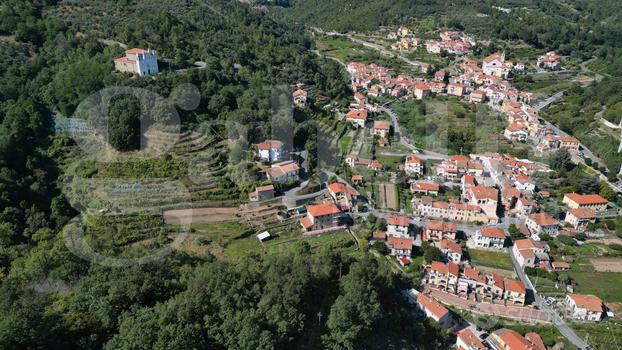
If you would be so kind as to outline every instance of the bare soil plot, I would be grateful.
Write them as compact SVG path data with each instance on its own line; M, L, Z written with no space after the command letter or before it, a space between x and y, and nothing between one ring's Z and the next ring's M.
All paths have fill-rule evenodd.
M610 258L593 258L595 259L590 259L590 261L594 267L595 271L602 272L622 272L622 259Z
M474 267L481 273L486 274L497 274L503 277L513 278L517 277L514 271L512 270L508 270L478 265Z
M200 208L182 209L165 211L163 214L165 223L170 224L177 224L187 222L190 218L192 223L209 223L236 220L240 220L242 211L237 207L219 207L214 208Z
M383 208L397 210L397 204L396 189L394 184L380 184L379 189L379 203Z

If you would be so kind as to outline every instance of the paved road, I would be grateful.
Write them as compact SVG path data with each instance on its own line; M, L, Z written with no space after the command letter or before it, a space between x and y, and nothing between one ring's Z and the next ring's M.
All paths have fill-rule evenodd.
M524 283L527 288L532 290L535 301L535 305L541 310L547 313L555 326L559 331L565 337L577 347L580 349L588 349L588 344L575 333L556 312L547 305L537 291L519 264L510 248L508 248L508 252L514 265L515 269L520 280Z

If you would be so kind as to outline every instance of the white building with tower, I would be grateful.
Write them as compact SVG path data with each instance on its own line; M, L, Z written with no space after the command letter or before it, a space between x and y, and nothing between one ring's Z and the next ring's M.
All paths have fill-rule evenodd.
M148 49L146 50L138 48L133 48L125 51L126 57L116 58L114 61L116 71L133 73L142 76L150 75L158 73L158 67L156 51Z

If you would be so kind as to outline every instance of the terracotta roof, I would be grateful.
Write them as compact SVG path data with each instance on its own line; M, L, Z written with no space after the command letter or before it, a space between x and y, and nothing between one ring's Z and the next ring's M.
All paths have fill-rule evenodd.
M375 160L374 160L370 162L369 167L373 169L382 169L383 167L383 165L379 162Z
M442 238L440 247L441 249L445 249L451 252L459 253L463 252L462 251L460 244L448 239L443 239Z
M601 204L606 204L609 202L598 194L594 194L582 195L575 193L568 193L564 196L580 205Z
M504 281L505 289L510 291L513 292L517 292L523 294L527 293L526 292L525 285L520 281L512 279L507 278L506 277Z
M465 268L463 274L467 277L474 280L478 280L479 278L479 272L474 268Z
M510 124L505 129L511 132L525 131L523 130L526 128L524 124L523 123L515 122Z
M302 226L306 228L308 228L312 226L313 224L311 220L307 215L299 220Z
M295 96L306 95L306 91L301 89L299 89L293 92L293 96Z
M527 238L525 239L516 240L514 243L520 251L521 250L542 249L545 245L546 244L540 241L536 241L531 238Z
M483 186L479 185L481 186L475 186L470 188L469 190L476 199L487 199L498 200L498 190L494 188Z
M409 258L405 257L402 257L399 259L402 264L405 265L409 265L411 262Z
M125 53L128 54L140 54L147 53L148 51L143 49L137 48L131 48L133 49L126 50Z
M322 203L324 204L312 205L307 206L307 212L311 215L315 217L340 213L340 211L334 203Z
M267 186L262 186L256 187L256 191L258 192L265 191L274 190L274 186L272 185L265 185Z
M474 176L466 174L463 178L463 182L466 184L475 185L476 181Z
M426 310L431 314L437 319L439 319L446 315L449 311L436 300L435 299L421 293L417 296L417 300L420 306Z
M577 208L575 209L570 209L569 208L568 213L573 215L574 216L579 219L591 219L595 218L595 213L592 209L586 208Z
M570 264L566 262L553 262L552 265L553 268L556 269L570 269Z
M448 269L448 273L455 276L459 276L459 266L456 264L452 262L449 262L447 265Z
M558 221L551 217L546 213L539 213L535 214L531 214L527 217L532 220L539 226L549 226L558 225Z
M374 121L374 129L389 130L391 125L392 124L388 121L382 120L376 120L378 121Z
M358 196L359 194L355 189L343 183L337 182L336 182L329 185L329 190L334 193L336 194L343 193L353 196Z
M350 110L346 115L346 119L357 119L366 120L368 115L367 110Z
M599 297L592 295L572 294L568 294L568 297L572 299L578 307L586 309L593 312L602 312L603 310L602 306L603 302Z
M484 62L487 63L489 63L495 60L499 61L503 61L503 60L500 54L496 53L494 54L492 54L484 58Z
M414 155L409 155L408 157L407 155L405 162L407 163L420 164L422 163L422 159Z
M413 243L413 239L411 238L404 238L392 236L388 236L387 239L387 243L395 249L412 249Z
M436 183L425 182L423 181L418 181L420 182L415 182L411 183L411 191L421 190L424 191L439 191L440 189L440 185Z
M258 144L257 145L258 149L263 150L268 150L274 148L278 148L283 146L283 142L282 142L278 140L266 140Z
M534 345L536 350L546 350L546 347L542 339L539 334L532 332L530 332L525 334L525 338L529 341Z
M409 218L406 216L391 216L386 219L388 225L405 226L409 226Z
M490 237L503 239L507 238L504 232L501 228L495 227L482 227L480 230L480 234L485 237Z
M121 57L119 58L115 58L114 61L117 62L122 62L134 64L136 63L136 61L126 57Z
M518 333L512 330L506 329L502 329L494 332L499 335L500 340L506 345L504 349L511 350L535 350L533 344L526 339Z
M429 230L448 232L457 232L457 225L453 223L447 223L442 221L434 220L428 220L426 224L426 229Z
M468 350L486 350L487 348L475 334L468 328L467 328L459 332L458 334L458 338L467 346L468 346Z
M414 85L415 89L422 90L429 90L430 88L430 86L426 84L421 83L417 83Z
M386 233L381 231L376 231L378 232L374 232L372 236L375 239L380 239L385 240L386 238Z
M504 289L503 277L497 274L493 273L492 275L492 279L494 283L494 285L500 289Z
M442 262L434 261L431 265L431 269L438 272L442 274L448 274L448 266Z

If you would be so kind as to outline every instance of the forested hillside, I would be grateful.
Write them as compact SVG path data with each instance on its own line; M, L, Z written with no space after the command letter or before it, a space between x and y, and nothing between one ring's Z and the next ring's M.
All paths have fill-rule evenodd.
M314 87L316 93L339 99L351 94L336 63L320 60L309 49L310 43L301 30L276 24L262 13L236 1L171 1L155 4L150 1L43 1L7 0L0 7L0 237L0 349L174 349L197 348L226 349L358 348L369 339L370 329L384 329L410 344L419 343L430 349L446 349L445 333L428 324L413 319L400 300L397 277L370 259L337 246L312 254L308 245L301 243L294 254L263 258L258 255L239 262L218 261L208 254L196 255L177 251L152 263L122 268L102 266L85 261L69 252L61 229L76 213L59 189L59 177L64 174L73 141L52 131L52 115L72 117L78 105L90 95L107 86L143 87L166 97L179 83L192 83L200 89L201 103L193 112L181 112L183 128L191 130L216 119L259 125L246 136L252 141L266 137L270 128L264 123L271 115L271 86L302 82ZM158 50L165 71L153 78L139 78L113 72L112 58L123 55L123 49L111 41ZM131 226L109 226L103 219L86 226L87 236L100 239L102 254L138 255L148 247L136 246L125 252ZM157 175L153 164L169 163L159 171L174 169L177 163L169 158L135 166L137 176ZM110 109L120 117L131 117L136 107L130 99ZM135 120L117 125L120 137L128 133ZM206 61L206 69L178 70L193 67L193 61ZM124 143L118 149L134 149L136 144ZM157 247L164 238L156 236L152 245ZM129 167L117 166L122 175Z
M539 48L556 50L569 55L591 55L602 45L618 47L621 39L622 27L619 23L618 17L622 10L620 2L613 0L600 1L580 0L486 0L482 1L464 0L456 1L444 0L388 1L350 0L342 1L320 0L298 0L290 2L287 8L273 10L276 17L326 29L344 31L374 31L380 26L410 24L417 30L421 28L432 30L442 27L465 30L482 38L522 40ZM509 14L494 7L498 7L512 10Z

